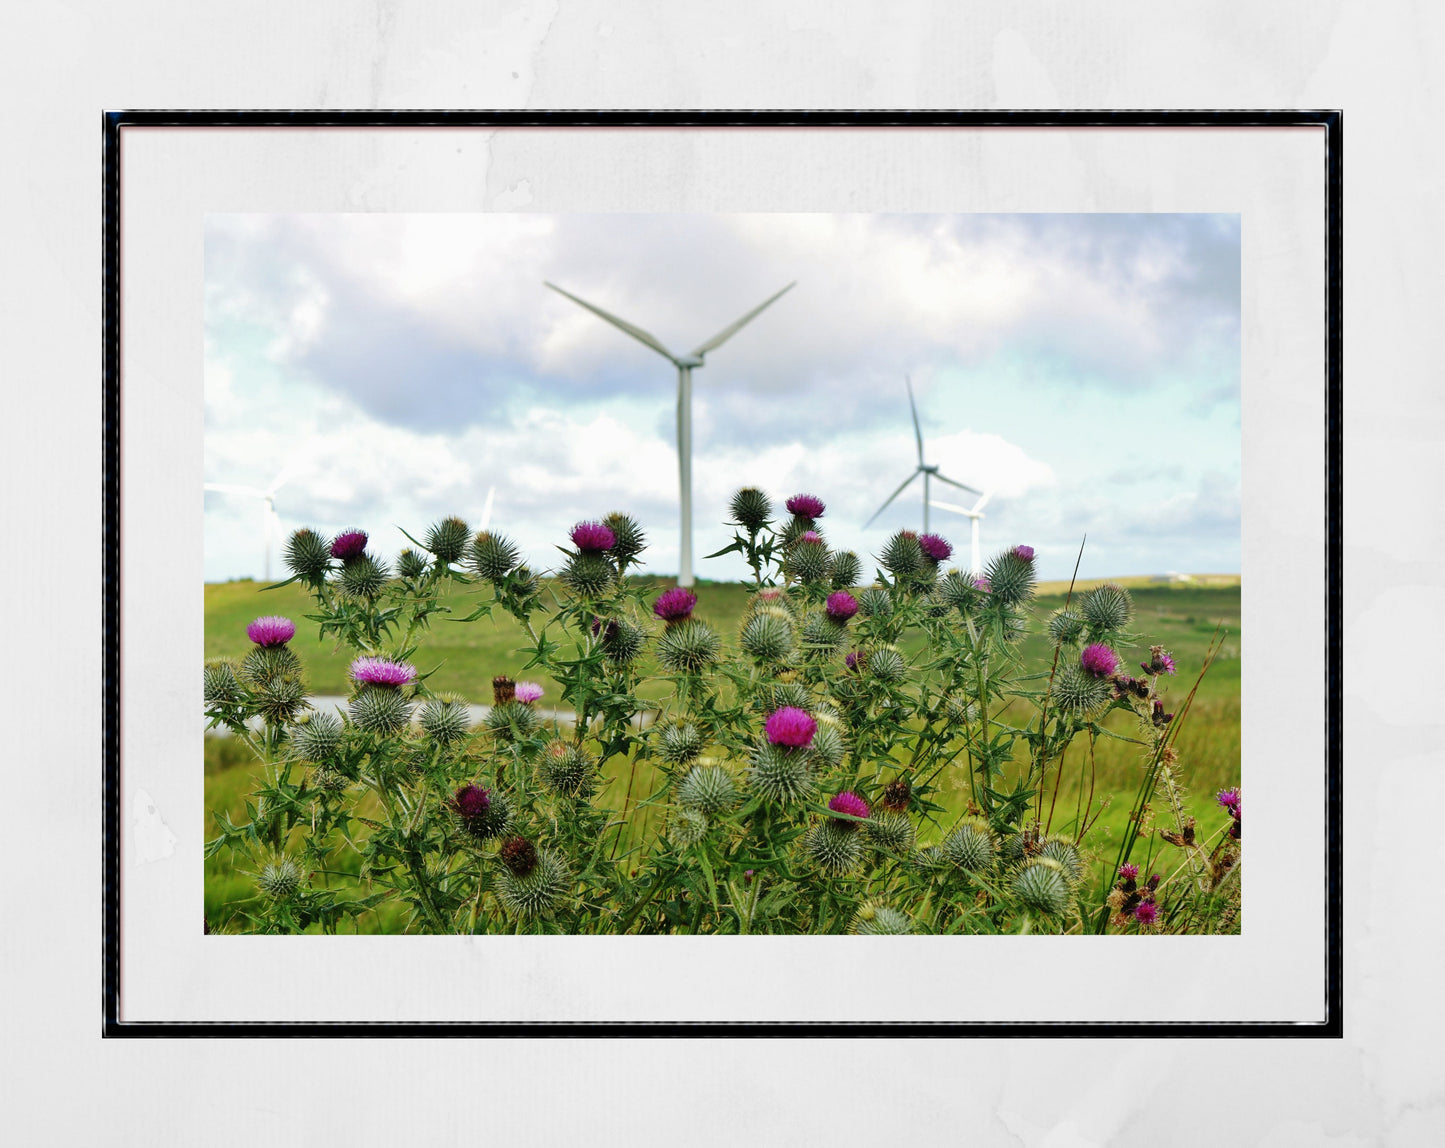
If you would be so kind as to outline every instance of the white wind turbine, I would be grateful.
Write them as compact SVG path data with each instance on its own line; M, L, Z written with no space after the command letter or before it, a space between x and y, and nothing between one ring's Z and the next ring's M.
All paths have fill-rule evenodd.
M923 479L923 532L927 533L929 529L929 505L939 505L931 501L930 483L934 479L977 495L980 491L941 474L937 465L927 464L924 459L923 442L915 404L911 389L911 381L905 377L917 446L918 463L912 474L896 489L879 509L864 525L864 529L871 525L911 483L921 475Z
M294 464L288 464L266 489L232 484L206 483L204 487L206 491L257 498L263 503L263 531L265 554L263 578L268 584L271 579L271 555L273 539L279 535L280 520L275 510L274 495L290 481L295 469Z
M478 530L479 533L487 530L489 525L494 503L495 485L491 485L489 489L484 505Z
M932 501L931 505L938 508L955 512L971 519L971 574L975 577L981 576L982 570L980 543L980 520L984 517L982 510L993 495L992 491L982 494L971 509L936 500Z
M677 428L681 522L681 535L678 585L693 586L692 551L691 452L692 441L691 416L692 371L704 365L705 355L721 345L796 284L791 283L686 355L679 356L670 351L653 335L568 292L547 281L546 286L583 307L665 357L678 368Z

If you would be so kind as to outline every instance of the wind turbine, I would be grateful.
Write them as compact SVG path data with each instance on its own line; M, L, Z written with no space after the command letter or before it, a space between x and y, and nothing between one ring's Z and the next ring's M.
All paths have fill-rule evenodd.
M940 501L932 501L932 506L961 514L971 519L971 572L974 577L979 577L982 573L980 542L980 520L984 517L982 510L985 504L991 499L993 492L989 491L981 496L971 509Z
M269 583L271 579L271 553L273 537L279 534L280 521L274 507L274 495L289 482L294 472L294 464L288 464L266 489L232 484L207 483L203 488L207 491L257 498L263 502L263 530L265 546L264 580Z
M484 505L478 530L478 532L483 532L487 530L489 525L494 503L495 485L491 485L489 489Z
M912 474L896 489L879 509L864 525L864 529L871 525L911 483L921 475L923 479L923 532L929 532L930 484L934 479L977 495L980 491L941 474L937 465L927 464L924 460L923 441L911 387L911 380L905 376L917 447L918 463Z
M668 359L676 366L678 373L677 428L681 522L679 585L686 587L694 585L692 562L691 449L692 441L691 418L692 372L704 365L705 355L720 346L796 284L789 284L685 356L679 356L670 351L653 335L545 280L544 285L576 303Z

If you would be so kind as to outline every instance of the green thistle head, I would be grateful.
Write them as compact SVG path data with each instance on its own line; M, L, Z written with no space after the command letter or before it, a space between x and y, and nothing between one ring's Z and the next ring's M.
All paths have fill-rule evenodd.
M813 768L821 770L835 768L840 765L846 753L847 745L843 730L836 718L830 718L820 713L816 715L818 724L812 740L807 748Z
M514 544L503 535L482 531L472 540L469 557L472 566L483 579L493 583L499 583L519 565L520 553Z
M949 570L937 583L933 592L933 598L941 605L948 609L955 608L962 613L967 613L979 599L979 592L973 585L972 580L957 570Z
M356 599L370 600L375 598L383 588L388 578L388 571L385 565L368 554L363 554L343 564L339 579L339 587L343 594Z
M1060 864L1072 885L1077 883L1083 877L1084 867L1082 858L1077 847L1070 837L1059 835L1052 835L1045 838L1039 850L1039 856L1053 860Z
M543 785L550 791L564 797L586 797L592 793L596 777L597 762L585 749L556 740L548 746L539 766L539 772Z
M879 559L883 566L897 577L906 578L916 576L923 571L925 564L924 555L915 532L904 530L896 533L889 539Z
M330 546L328 541L316 532L307 527L294 532L287 542L284 554L285 563L292 573L302 579L305 584L313 589L322 585L330 568Z
M283 725L293 722L306 705L304 685L298 677L273 678L254 691L253 700L256 710L266 722L275 725Z
M305 879L305 873L297 860L287 855L279 855L264 865L258 877L258 884L262 892L270 899L276 901L286 900L295 894Z
M619 570L624 570L646 549L646 536L638 522L631 516L621 512L613 512L603 518L603 524L612 531L615 541L609 552L617 563Z
M484 727L499 743L508 744L526 740L536 732L541 720L531 706L513 700L509 700L492 706L484 719Z
M1094 676L1072 661L1057 666L1051 692L1055 705L1066 715L1081 719L1088 719L1095 716L1108 705L1112 697L1112 685L1109 678Z
M785 661L793 651L794 639L792 623L787 611L776 607L763 607L755 612L744 624L740 636L740 645L743 651L760 663L777 663Z
M770 500L766 494L754 487L746 487L737 491L732 497L730 504L730 512L734 523L750 531L755 531L766 525L772 518L773 508Z
M1062 865L1055 860L1045 857L1038 857L1024 864L1012 881L1012 891L1022 906L1039 915L1049 917L1063 916L1068 910L1071 902L1070 881Z
M700 754L704 744L702 736L695 725L688 723L663 725L658 736L657 751L662 760L674 767L693 760Z
M829 554L826 546L823 542L801 537L788 552L785 562L785 569L791 576L804 583L814 583L822 581L828 577L829 563Z
M287 645L268 647L253 647L242 661L239 670L239 678L253 689L263 689L268 683L288 679L299 679L302 674L302 665L296 654Z
M867 655L867 670L870 675L880 681L887 683L899 683L907 677L908 666L900 652L892 646L883 646L869 651Z
M423 576L428 568L428 560L424 555L410 548L406 548L399 553L397 560L397 568L399 576L405 579L414 580Z
M846 627L830 618L825 611L812 610L804 618L800 630L803 647L808 655L815 658L827 658L838 652L848 640L848 632Z
M843 824L831 818L826 818L813 824L805 835L803 843L804 852L824 872L835 875L847 874L856 867L862 855L861 835L856 832L853 824Z
M216 659L205 663L203 674L203 699L208 704L233 703L241 700L245 694L237 677L237 667L231 659Z
M448 564L460 561L466 552L471 533L468 525L461 518L450 516L433 525L429 530L424 544L426 549L442 564Z
M351 722L364 732L385 735L395 734L407 726L411 716L411 705L399 689L363 685L348 701L348 712Z
M336 714L328 710L320 710L304 716L291 730L291 742L292 752L298 759L315 763L325 763L341 744L343 728Z
M1105 584L1094 588L1084 594L1079 601L1079 611L1086 625L1086 636L1093 640L1103 639L1115 636L1129 624L1133 610L1132 598L1126 590L1114 584Z
M698 674L710 668L717 662L721 646L721 638L707 624L697 619L692 619L667 628L657 641L657 656L659 664L671 674Z
M772 684L760 691L758 700L762 707L769 712L786 707L795 707L812 712L813 702L808 686L801 681L781 681Z
M697 810L705 814L717 814L731 809L737 802L738 794L733 777L727 770L719 766L697 764L691 769L678 786L677 800L683 807Z
M458 806L455 797L447 804L455 826L471 840L480 843L500 837L507 829L511 820L511 807L505 796L499 791L485 790L488 800L483 809L464 809Z
M864 827L866 836L870 844L878 849L898 853L906 853L912 848L915 837L914 827L906 814L884 810L871 814Z
M838 551L829 556L828 575L831 586L835 589L850 589L856 585L861 575L861 561L854 551Z
M1036 580L1034 563L1019 556L1014 548L996 555L987 565L985 574L990 586L990 596L993 601L1008 606L1019 606L1033 597Z
M457 741L465 736L470 727L470 714L466 704L457 700L433 698L423 708L420 721L423 731L433 740L444 745Z
M683 808L675 811L670 823L669 834L674 843L678 846L684 848L697 844L705 838L709 829L708 817L701 811L694 808Z
M807 753L777 746L765 741L754 750L749 775L749 786L767 800L780 804L790 804L812 794L813 784Z
M862 615L868 618L886 618L891 616L893 612L893 604L891 595L885 587L874 586L863 589L857 597Z
M1048 624L1048 631L1051 639L1055 644L1063 646L1073 646L1079 644L1085 633L1085 620L1077 611L1070 609L1059 609L1051 617Z
M854 918L852 932L856 935L903 935L909 933L913 926L912 920L905 912L870 901L862 905Z
M605 660L615 666L630 665L644 651L649 634L642 628L626 618L619 618L602 624L599 630Z
M582 598L593 599L604 596L613 585L615 578L615 569L605 553L584 551L569 556L559 574L560 579L573 593Z
M516 917L526 918L542 914L555 907L567 895L571 882L569 868L561 856L549 850L537 850L535 861L527 872L521 874L505 868L497 877L495 888L498 898L509 913Z
M945 837L941 845L941 853L948 863L967 872L978 873L986 871L993 864L995 849L994 836L986 821L974 817L959 824Z

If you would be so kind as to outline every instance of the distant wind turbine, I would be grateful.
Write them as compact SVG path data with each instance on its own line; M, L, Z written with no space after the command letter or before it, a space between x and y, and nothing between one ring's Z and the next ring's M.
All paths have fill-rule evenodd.
M271 553L273 537L279 536L280 519L275 510L274 495L290 481L295 469L294 464L288 464L266 489L232 484L206 483L204 489L208 491L257 498L263 503L263 531L265 551L263 580L271 582Z
M923 479L923 529L925 533L929 531L930 483L935 479L974 494L981 494L978 490L941 474L937 465L925 463L922 436L911 387L911 380L905 375L905 380L916 438L918 462L914 471L889 497L885 502L865 524L864 529L871 525L911 483L921 475Z
M480 522L477 532L483 532L487 530L489 525L494 503L495 485L489 487Z
M668 359L678 368L677 429L681 522L679 586L693 586L691 478L692 429L691 419L692 371L704 365L705 355L720 346L796 284L792 282L685 356L679 356L670 351L653 335L545 280L546 286L576 303Z
M971 519L971 572L974 577L979 577L982 573L980 542L980 520L984 517L982 510L994 493L990 491L978 499L972 508L966 508L949 503L935 500L930 503L934 507L955 512Z

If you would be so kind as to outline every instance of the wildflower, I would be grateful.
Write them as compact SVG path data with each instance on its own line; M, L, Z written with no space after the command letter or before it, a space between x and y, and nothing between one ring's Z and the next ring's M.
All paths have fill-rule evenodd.
M687 620L690 616L697 603L697 596L691 591L680 586L671 588L659 596L653 605L653 611L656 616L669 624Z
M860 652L856 650L849 652L844 659L847 669L851 671L858 671L860 663Z
M1218 792L1217 799L1219 805L1230 813L1231 817L1236 819L1240 818L1241 802L1241 795L1238 786Z
M787 499L786 506L789 512L801 518L814 519L821 517L825 511L825 505L822 500L811 494L799 494Z
M488 789L472 784L467 784L457 790L453 800L454 807L459 815L466 820L475 820L485 815L491 805L491 795Z
M1172 656L1164 650L1162 646L1155 645L1151 647L1151 660L1146 663L1140 663L1142 669L1147 673L1157 676L1161 674L1176 674L1176 666Z
M524 837L514 836L504 841L498 851L498 859L514 874L520 877L529 874L537 864L538 856L536 847Z
M259 647L266 648L285 645L295 634L295 624L288 618L281 616L265 616L255 619L247 628L247 637Z
M368 541L368 536L365 531L357 530L349 530L338 535L331 544L330 550L332 557L345 561L349 561L360 556L364 551Z
M948 559L953 553L952 545L940 536L930 533L918 536L919 544L923 552L934 562L940 563Z
M1013 548L1012 553L1015 558L1025 562L1032 562L1035 556L1035 551L1033 547L1026 545L1018 545Z
M1119 662L1117 654L1107 646L1100 643L1095 643L1085 648L1080 657L1080 663L1083 669L1096 677L1107 677L1115 673L1118 668Z
M1137 864L1127 863L1119 866L1119 876L1126 880L1133 880L1137 879L1139 870Z
M366 684L390 687L398 687L408 684L416 678L416 669L409 664L380 657L360 657L353 661L349 670L350 675L354 681Z
M782 596L783 592L781 588L777 587L767 587L758 591L757 596L761 601L770 603L777 602Z
M828 808L833 812L845 814L860 818L867 818L869 814L869 807L863 800L851 791L843 791L834 796L828 803ZM853 827L855 823L836 818L834 820L849 828Z
M514 699L515 695L515 686L512 679L504 675L500 675L493 678L492 684L493 688L493 703L494 707L502 706Z
M541 698L544 692L542 686L529 680L516 683L514 694L516 700L525 703L529 704Z
M616 636L619 627L616 619L603 619L594 615L590 627L591 633L595 638L601 634L603 641L610 641Z
M979 577L974 579L973 584L975 588L985 593L991 592L991 584L988 578Z
M755 870L749 869L744 871L743 877L746 884L751 884L755 875Z
M1151 900L1142 900L1134 909L1134 916L1140 925L1152 925L1157 921L1158 911L1156 903Z
M807 530L799 538L799 543L822 543L822 536L817 532L813 530Z
M616 537L611 529L599 522L585 521L577 524L572 530L570 536L573 543L583 553L594 553L608 551L615 545Z
M1156 728L1166 728L1175 715L1174 713L1166 713L1163 709L1162 703L1156 699L1153 703L1151 715L1151 721Z
M828 616L836 622L846 622L857 613L859 608L857 600L845 590L839 590L829 596L826 602L826 609Z
M810 744L817 729L817 721L801 708L786 705L768 716L765 727L767 739L771 744L796 748L804 747Z

